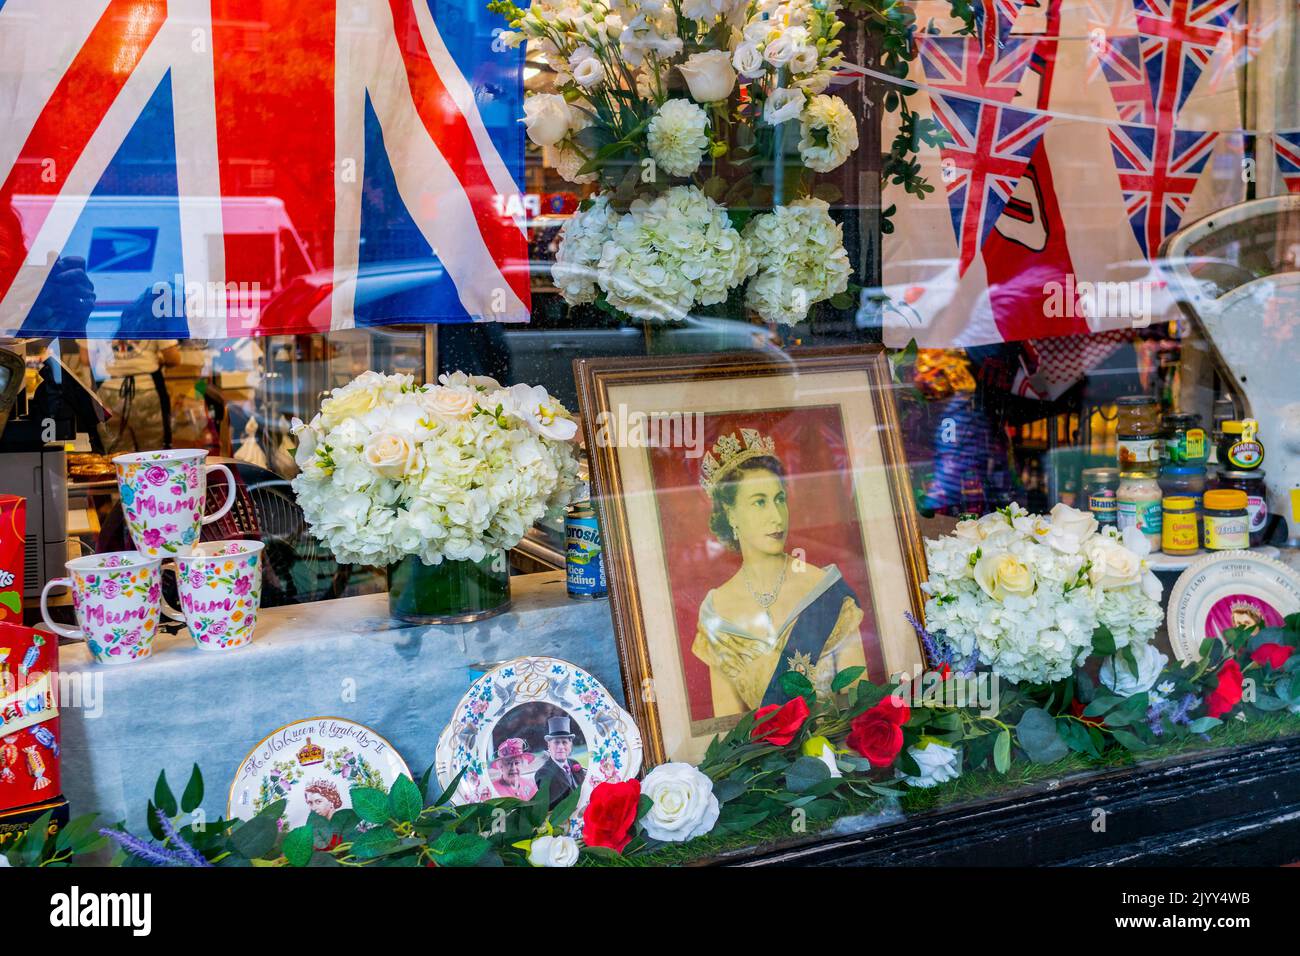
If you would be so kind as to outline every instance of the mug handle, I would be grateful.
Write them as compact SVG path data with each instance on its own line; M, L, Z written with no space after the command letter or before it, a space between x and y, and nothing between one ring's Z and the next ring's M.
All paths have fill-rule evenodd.
M220 464L206 465L206 472L209 476L213 471L219 471L223 473L226 479L227 495L224 504L215 512L202 518L201 524L207 525L225 516L232 507L235 496L235 481L232 473L227 466Z
M71 589L74 585L73 579L66 577L51 579L43 588L40 599L40 611L45 626L58 635L69 638L84 639L84 635L80 630L57 624L51 620L48 607L48 594L54 587L61 586Z
M170 605L159 587L159 603L161 612L171 619L185 623L186 619L183 613ZM178 593L180 586L180 569L174 559L168 559L161 562L159 573L161 586L161 576L168 568L169 563L176 578ZM220 517L219 513L213 517Z

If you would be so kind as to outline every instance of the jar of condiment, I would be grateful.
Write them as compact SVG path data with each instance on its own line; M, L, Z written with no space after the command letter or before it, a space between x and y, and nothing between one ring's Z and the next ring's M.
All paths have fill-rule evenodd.
M1117 416L1116 427L1117 434L1121 436L1134 435L1153 435L1158 433L1161 427L1159 407L1155 399L1147 395L1130 395L1117 398L1116 403Z
M1248 528L1249 521L1246 510L1247 496L1245 492L1233 489L1214 489L1206 492L1203 502L1204 545L1207 550L1218 551L1248 548L1250 543Z
M1269 516L1264 483L1265 472L1261 470L1247 471L1219 471L1215 484L1216 488L1240 491L1247 495L1248 530L1251 548L1263 544Z
M1222 434L1218 448L1218 461L1221 466L1230 470L1248 471L1261 468L1264 457L1264 447L1258 435L1258 422L1252 418L1238 421L1226 421L1221 424Z
M1154 475L1140 472L1122 472L1117 494L1117 527L1121 532L1130 527L1135 527L1147 538L1153 552L1161 549L1162 512L1161 507L1162 493Z
M1199 528L1196 503L1189 495L1164 497L1162 504L1162 548L1164 553L1172 555L1187 555L1195 553L1199 548Z
M1208 454L1206 433L1200 424L1200 417L1195 414L1171 414L1165 416L1164 458L1169 464L1184 465L1204 465Z
M1188 496L1193 498L1197 508L1201 508L1201 500L1207 486L1207 472L1204 466L1166 464L1160 469L1159 482L1164 496Z
M1117 522L1117 491L1121 475L1117 468L1109 467L1083 469L1082 476L1086 498L1086 506L1101 526L1114 526Z
M1139 472L1154 477L1158 471L1161 454L1161 437L1157 432L1126 435L1121 433L1117 438L1118 448L1118 467L1123 472Z

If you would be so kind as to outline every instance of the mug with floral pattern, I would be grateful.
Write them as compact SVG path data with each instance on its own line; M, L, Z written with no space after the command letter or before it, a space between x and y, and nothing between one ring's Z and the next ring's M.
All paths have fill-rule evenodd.
M174 609L163 600L162 613L186 624L197 647L204 650L234 649L252 643L262 588L261 559L263 543L250 541L216 541L197 544L191 553L167 560L176 574L181 610Z
M46 584L41 594L40 607L45 626L63 637L85 638L95 661L106 664L118 664L146 658L150 655L158 624L161 595L161 559L134 550L84 556L66 563L71 577L55 578ZM70 587L79 628L69 628L50 621L48 596L53 587Z
M233 475L227 467L219 464L205 465L206 451L199 449L173 449L125 454L114 457L121 500L129 531L138 550L152 557L188 554L199 540L201 526L222 518L233 505L235 490ZM224 504L213 514L205 516L207 475L216 469L225 475L227 492Z

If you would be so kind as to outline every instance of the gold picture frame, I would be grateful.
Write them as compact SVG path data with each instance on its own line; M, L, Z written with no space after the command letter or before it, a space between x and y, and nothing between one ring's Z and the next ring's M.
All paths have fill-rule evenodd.
M628 706L641 729L648 766L671 760L699 760L714 735L734 725L744 711L770 700L784 665L821 678L828 666L860 656L874 682L913 672L924 664L924 650L905 613L922 618L925 561L885 352L880 345L764 352L574 360L574 366L602 535L614 625ZM783 508L767 549L781 568L774 592L753 590L747 567L758 545L742 544L739 533L717 532L719 515L734 515L735 493L720 486L735 487L741 459L760 457L767 450L776 461L772 500ZM766 617L766 634L731 624L758 607ZM799 653L799 645L816 647L824 630L828 638L815 657ZM729 601L743 610L729 619L719 611ZM787 569L795 576L788 598L782 595ZM755 509L768 499L754 493ZM743 604L746 587L755 604Z

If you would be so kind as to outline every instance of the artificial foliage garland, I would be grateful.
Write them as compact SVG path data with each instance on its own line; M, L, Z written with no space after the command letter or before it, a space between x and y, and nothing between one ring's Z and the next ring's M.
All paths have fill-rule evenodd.
M869 800L888 808L911 788L940 790L964 773L983 768L1002 775L1028 762L1049 766L1073 752L1095 761L1121 751L1140 752L1169 740L1209 741L1229 721L1252 721L1282 712L1300 713L1300 613L1280 627L1227 631L1220 640L1206 639L1197 663L1165 668L1148 689L1125 695L1094 682L1086 666L1052 686L1014 686L1002 692L996 712L950 703L959 675L943 664L925 674L917 687L862 682L862 668L849 668L835 676L832 696L819 698L804 675L791 671L781 677L788 701L748 713L729 733L714 740L697 768L681 763L656 766L642 780L598 784L585 810L581 843L562 832L577 806L577 792L550 810L546 787L528 802L508 797L458 807L450 804L458 779L429 799L430 769L417 782L401 776L388 792L372 787L352 787L350 807L282 833L277 824L286 802L277 800L248 821L186 822L203 801L204 785L197 765L179 799L161 774L148 808L148 836L101 826L96 814L79 816L51 836L47 812L0 856L11 866L65 866L91 862L112 842L119 845L112 864L132 866L340 866L607 865L651 858L667 845L706 836L739 835L773 821L828 821ZM1110 658L1114 650L1099 632L1095 657ZM937 641L921 630L938 654Z

